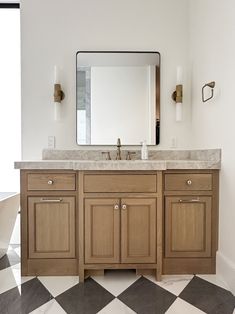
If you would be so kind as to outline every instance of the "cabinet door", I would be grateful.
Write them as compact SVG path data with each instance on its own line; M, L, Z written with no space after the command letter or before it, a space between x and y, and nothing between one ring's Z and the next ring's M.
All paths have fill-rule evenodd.
M156 263L156 211L156 199L148 199L140 198L130 199L126 198L121 200L121 263Z
M165 257L211 257L211 197L207 196L200 197L193 196L182 197L165 197Z
M28 197L28 221L29 235L28 239L29 243L29 258L75 258L75 197L65 197L58 197Z
M119 263L120 249L120 210L119 206L120 200L118 199L113 199L104 198L100 199L85 199L85 263Z

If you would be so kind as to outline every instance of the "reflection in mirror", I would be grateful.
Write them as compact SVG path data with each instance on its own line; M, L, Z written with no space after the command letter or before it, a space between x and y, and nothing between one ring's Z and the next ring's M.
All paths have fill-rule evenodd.
M154 145L159 144L160 132L160 57L159 53L153 52L77 52L77 80L76 84L77 94L77 143L80 145L116 145L117 138L121 138L123 145L139 145L141 141L146 141L148 145Z

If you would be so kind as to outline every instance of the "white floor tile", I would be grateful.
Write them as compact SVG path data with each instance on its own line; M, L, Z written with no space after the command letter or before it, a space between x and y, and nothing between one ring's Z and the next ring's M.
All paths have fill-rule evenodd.
M0 271L0 293L2 293L15 287L25 282L30 280L35 277L28 276L26 277L21 277L20 264L17 264L7 268Z
M141 276L136 276L135 272L131 271L121 270L112 270L105 272L105 276L92 276L93 279L101 285L107 290L115 296L117 296L125 290L139 278Z
M18 264L16 264L12 266L11 267L13 274L17 283L17 285L23 284L24 283L36 277L34 276L21 276L21 267L20 263Z
M66 313L63 309L58 303L55 299L52 300L44 304L38 308L31 312L29 313L36 314L64 314Z
M15 277L11 268L11 267L4 269L0 271L0 293L2 293L13 288L17 286L17 281L16 283Z
M13 249L14 248L10 245L9 244L7 251L12 251Z
M162 277L162 281L158 282L160 281L157 282L154 276L144 276L156 284L172 293L177 296L178 296L182 291L188 284L193 277L193 275L165 275L163 276Z
M79 281L78 276L39 276L38 278L41 282L53 296L54 297L55 297L67 290L75 285L79 283Z
M119 300L117 299L115 299L111 302L105 307L100 311L96 314L132 314L136 313Z
M203 275L197 275L197 277L199 277L209 282L218 286L227 290L229 290L229 287L227 285L218 275L214 274L207 274Z
M21 254L21 250L20 247L15 248L14 250L20 258Z
M176 300L166 312L166 314L203 314L206 313L198 309L190 304L179 298L176 299Z

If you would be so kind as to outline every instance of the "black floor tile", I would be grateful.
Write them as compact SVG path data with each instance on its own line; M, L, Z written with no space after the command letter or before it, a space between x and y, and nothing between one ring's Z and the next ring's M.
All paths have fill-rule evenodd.
M232 314L235 307L235 298L232 293L224 289L204 280L200 278L195 276L181 293L179 297L189 303L190 303L203 311L209 314Z
M9 250L0 260L0 270L7 268L16 264L20 263L20 258L17 253L13 250Z
M84 283L80 283L56 297L56 300L68 314L80 313L85 314L91 314L96 313L99 311L114 299L114 296L101 286L92 279L88 278Z
M40 282L37 278L35 278L17 287L0 294L0 313L9 314L27 314L53 298L48 291Z
M139 314L162 314L166 312L166 311L176 299L177 297L171 293L153 283L147 279L143 277L141 277L128 288L118 296L120 300L133 310Z

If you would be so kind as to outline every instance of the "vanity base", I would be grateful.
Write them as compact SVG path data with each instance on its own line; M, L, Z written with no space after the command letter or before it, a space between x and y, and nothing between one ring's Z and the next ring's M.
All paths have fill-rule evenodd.
M215 274L216 270L216 259L214 258L166 258L164 259L163 260L163 274L171 275L174 274Z
M63 275L61 276L77 275L78 273L77 268L78 263L76 259L29 259L27 262L27 267L25 271L23 266L22 271L22 276L38 276L36 275L44 276L42 275L49 276Z
M85 265L85 268L80 267L79 272L79 282L83 282L87 277L94 275L104 275L104 271L107 270L133 269L135 269L137 275L150 275L150 274L155 276L157 281L161 281L161 273L158 269L156 264L111 264L113 265L107 264L99 264L101 265L95 264L91 264L89 265Z

